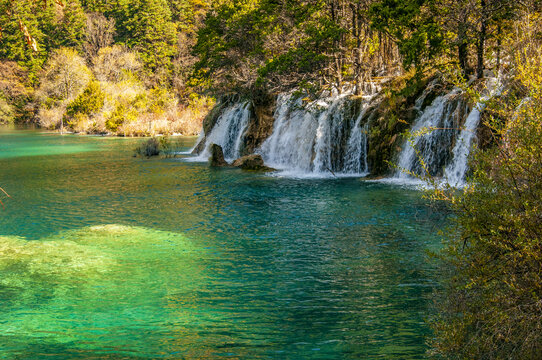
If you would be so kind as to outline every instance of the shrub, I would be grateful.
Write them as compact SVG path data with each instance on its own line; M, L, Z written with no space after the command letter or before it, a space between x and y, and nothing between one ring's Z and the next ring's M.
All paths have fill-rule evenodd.
M160 144L159 140L155 137L154 137L147 140L137 147L135 151L136 155L148 157L157 156L160 154Z
M68 104L66 111L66 115L69 117L73 117L77 114L90 115L99 111L103 107L105 98L105 94L102 90L99 83L95 81L90 81L84 91L74 100Z
M145 141L138 146L135 150L135 155L149 157L161 155L168 156L172 154L173 147L169 137L165 136L159 137L153 137Z
M107 129L113 132L116 132L120 126L126 122L135 121L138 115L136 110L130 107L126 104L122 102L118 102L115 109L106 121L105 125Z
M149 91L149 106L148 108L149 112L159 115L163 115L167 109L171 107L176 105L175 98L164 88L154 88Z
M13 107L7 102L5 98L1 96L2 94L0 93L0 124L5 123L11 123L14 121L15 117L15 113Z
M452 359L540 359L542 355L542 220L542 46L538 44L532 47L525 47L517 58L514 81L523 92L518 99L514 90L505 93L499 101L488 105L497 116L489 117L485 125L490 129L495 140L493 147L477 152L471 162L472 174L464 191L442 195L449 200L456 211L459 236L451 236L448 246L442 256L448 274L444 290L438 299L440 313L433 323L436 335L432 345L434 355Z
M40 108L38 114L39 125L44 128L51 130L59 128L64 115L65 109L62 105L58 105L60 106L44 107Z

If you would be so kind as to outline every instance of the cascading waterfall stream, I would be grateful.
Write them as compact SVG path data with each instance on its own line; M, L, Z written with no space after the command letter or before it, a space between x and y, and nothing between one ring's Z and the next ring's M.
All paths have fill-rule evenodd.
M453 150L454 157L453 162L446 167L444 175L448 183L453 186L460 187L465 184L465 178L468 168L468 160L474 137L480 121L482 111L485 109L487 101L494 96L500 94L502 89L499 79L497 78L489 82L488 87L489 94L482 97L472 110L465 121L464 127L461 131Z
M463 186L468 167L468 159L480 120L481 114L485 107L486 101L502 91L498 79L489 79L488 84L488 95L484 96L469 112L466 102L462 97L460 89L455 89L445 95L437 97L420 115L415 122L411 130L412 138L406 142L400 155L398 165L399 169L395 176L396 179L405 180L412 179L412 174L420 175L443 176L447 183L455 187ZM422 102L420 99L415 106L419 109Z
M367 161L367 129L365 125L362 129L361 123L368 96L364 99L361 114L352 115L347 107L351 104L348 92L340 96L335 96L319 100L304 107L300 99L295 98L289 94L281 94L278 99L273 133L262 145L258 151L269 166L297 175L326 176L365 176L368 170Z
M225 159L228 161L234 160L240 156L243 135L246 131L251 114L250 109L250 103L247 102L243 103L238 103L224 110L209 134L206 134L198 140L197 145L202 141L206 141L203 149L195 160L206 161L210 155L209 146L214 143L221 146L223 150Z
M417 118L410 132L412 137L406 141L398 161L398 170L394 178L407 180L412 178L412 174L438 176L442 175L443 170L453 156L452 146L458 132L458 127L468 110L466 102L462 99L460 89L455 89L447 94L437 97Z
M272 134L262 145L258 151L269 166L279 169L295 168L300 172L311 172L312 168L312 155L317 127L317 123L311 113L304 111L302 107L302 103L301 99L293 100L289 94L280 94L277 100L277 106L274 116L275 120Z
M368 137L369 125L368 121L362 128L361 126L361 122L366 112L366 108L364 108L357 119L348 142L346 153L345 165L344 169L346 173L361 174L368 174L369 171L367 158L368 144ZM357 130L361 129L361 131Z
M470 153L472 141L476 133L476 130L479 124L481 112L485 106L481 103L477 103L474 108L468 116L465 122L464 127L457 141L453 150L454 157L454 161L447 166L444 173L447 183L458 188L464 184L464 180L468 167L468 158Z

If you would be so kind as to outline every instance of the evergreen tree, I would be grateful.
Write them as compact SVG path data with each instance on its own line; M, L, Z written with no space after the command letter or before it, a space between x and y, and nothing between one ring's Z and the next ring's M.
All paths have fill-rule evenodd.
M59 30L58 33L59 38L58 47L68 47L75 48L80 51L82 50L82 45L84 41L85 37L86 17L79 0L68 0L62 9L63 11L62 18L58 25Z
M425 62L434 58L439 55L442 49L443 39L444 35L436 20L428 10L431 1L423 0L382 0L372 4L370 8L371 19L373 27L393 37L397 43L403 58L403 63L407 68L413 65L418 68L422 67Z
M45 37L39 19L36 15L42 11L34 1L30 0L22 0L14 2L10 0L1 0L0 5L0 22L2 29L0 40L0 59L4 59L17 61L21 65L30 70L31 74L35 74L45 61L47 54L47 49L41 45ZM34 81L36 77L32 77Z
M132 5L131 14L126 24L126 30L130 35L126 40L128 46L137 50L144 65L148 77L154 82L164 84L173 70L171 62L176 50L177 31L176 26L171 20L171 13L165 0L135 0Z

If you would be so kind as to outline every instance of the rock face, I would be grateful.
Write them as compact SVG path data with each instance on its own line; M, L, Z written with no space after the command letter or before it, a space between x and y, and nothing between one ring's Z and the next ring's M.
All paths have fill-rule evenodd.
M252 154L250 155L244 156L234 161L232 165L236 167L246 170L270 171L275 170L264 165L264 162L260 154Z
M211 144L210 148L211 154L210 159L209 157L210 166L215 167L224 167L230 165L225 161L222 147L216 144Z
M212 147L211 166L227 166L224 154L230 159L242 156L233 165L242 169L259 170L268 169L256 152L262 155L267 161L283 168L298 168L306 172L339 172L351 174L369 173L373 176L387 176L395 174L394 168L390 166L400 159L406 140L404 135L439 97L449 94L452 89L439 76L431 76L406 87L401 78L395 84L390 85L392 89L407 89L388 92L384 91L371 97L354 96L323 99L329 104L320 108L317 102L312 108L305 108L295 102L287 103L283 101L289 94L266 94L260 93L241 96L233 94L223 96L203 122L204 135L194 150L195 154L207 153L205 148L207 143L219 143L225 148L221 152ZM450 159L447 155L457 136L451 136L445 141L426 141L429 145L420 145L425 152L438 154L439 161L432 161L437 174ZM451 126L437 126L441 131L459 127L465 117L464 100L459 95L456 99L450 99L448 106L443 113L457 118ZM229 134L228 141L219 142L225 138L216 134ZM235 108L244 110L237 114ZM243 121L235 121L240 115Z
M273 132L274 118L274 113L276 106L276 95L267 95L261 95L252 101L252 113L248 127L243 138L243 143L241 153L243 155L253 154L255 150L259 148L262 144Z

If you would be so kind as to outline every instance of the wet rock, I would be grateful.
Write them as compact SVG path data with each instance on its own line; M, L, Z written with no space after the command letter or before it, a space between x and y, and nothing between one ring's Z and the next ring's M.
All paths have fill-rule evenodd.
M238 167L245 170L270 171L274 171L274 169L265 166L264 162L260 154L252 154L250 155L244 156L234 161L232 165L235 167Z
M247 129L244 135L242 144L241 155L247 155L251 154L262 145L265 140L272 134L274 122L274 113L276 106L276 95L261 95L253 99L251 115Z
M224 167L230 165L225 161L222 147L216 144L211 144L210 148L211 154L210 159L209 157L210 166L215 167Z

